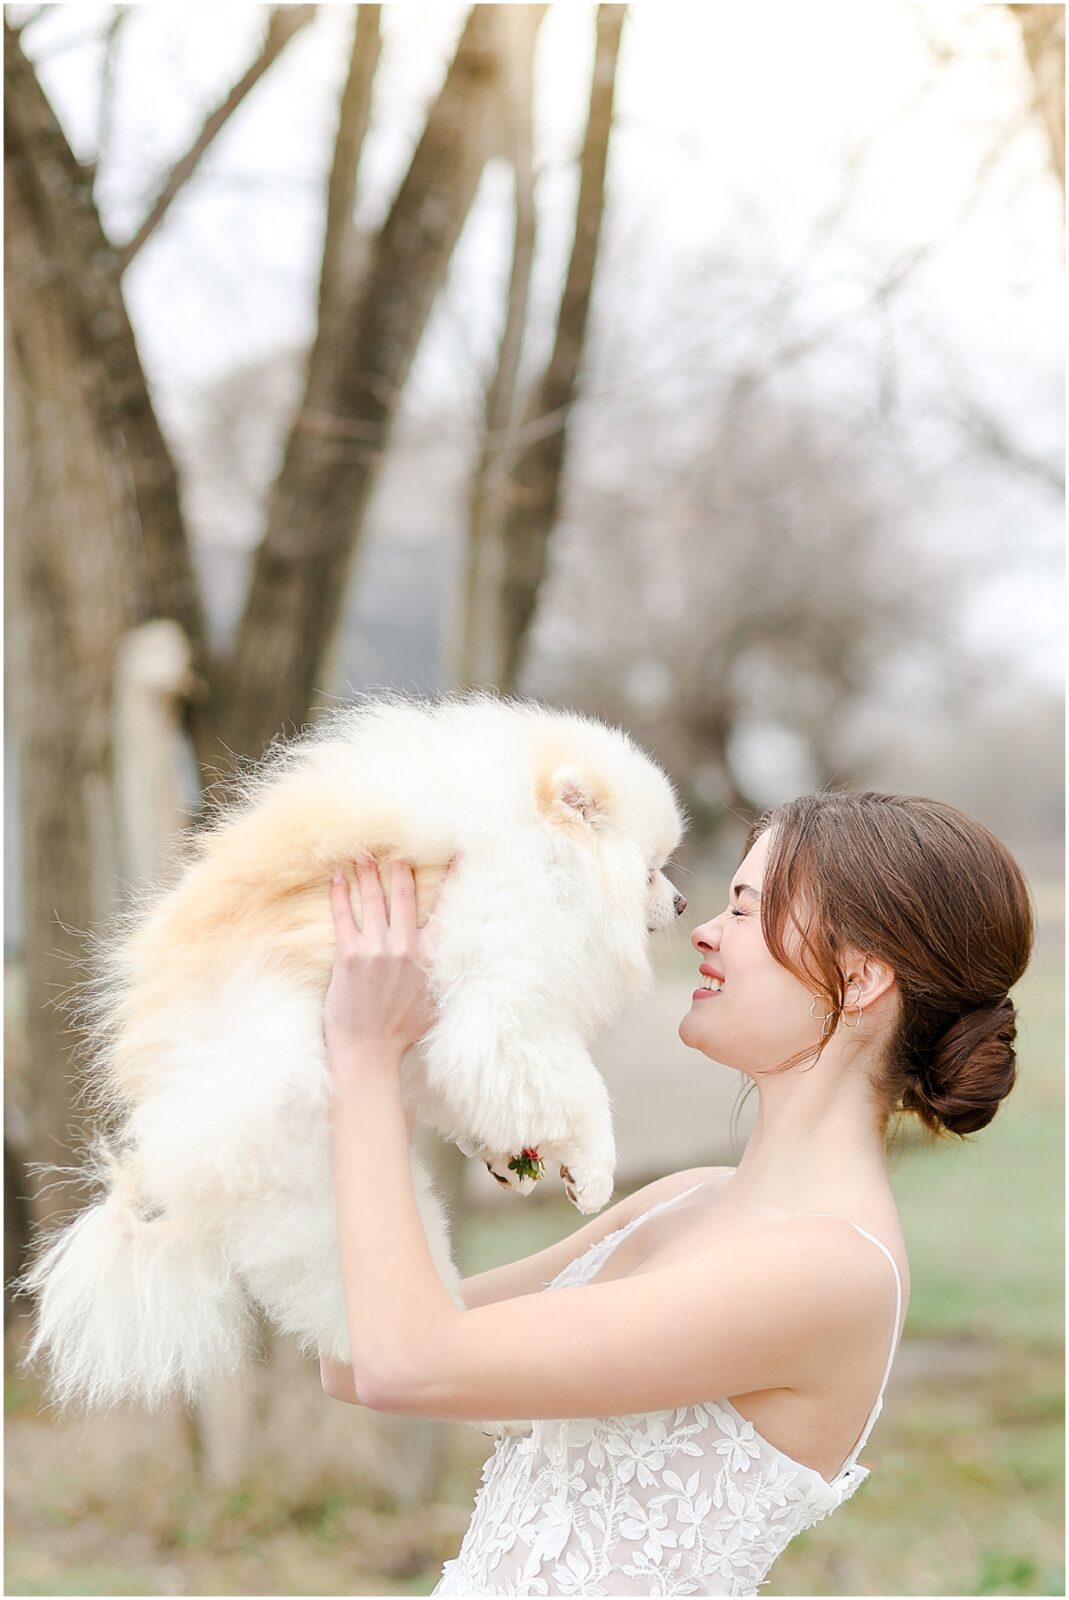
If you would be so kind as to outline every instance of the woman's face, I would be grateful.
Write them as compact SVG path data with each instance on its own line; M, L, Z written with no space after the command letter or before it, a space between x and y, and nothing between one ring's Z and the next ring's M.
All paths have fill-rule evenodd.
M769 1070L797 1052L819 1044L825 1002L812 1003L813 990L773 958L762 933L760 899L770 836L768 831L757 839L733 878L726 910L692 930L691 941L708 973L715 973L722 981L722 988L695 991L691 1006L677 1029L682 1042L720 1063L754 1074ZM793 954L795 935L787 939L788 950ZM709 981L706 975L698 973L698 983Z

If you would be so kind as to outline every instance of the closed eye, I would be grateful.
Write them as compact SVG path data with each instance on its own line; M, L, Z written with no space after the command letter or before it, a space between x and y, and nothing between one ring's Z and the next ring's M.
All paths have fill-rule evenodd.
M649 870L647 874L647 881L652 883L655 877L660 873L667 874L671 869L680 870L684 870L677 867L674 858L671 857L662 865Z

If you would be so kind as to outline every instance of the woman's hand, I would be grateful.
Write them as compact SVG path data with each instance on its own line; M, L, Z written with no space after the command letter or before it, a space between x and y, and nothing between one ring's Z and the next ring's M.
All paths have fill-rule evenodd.
M362 910L362 928L357 928L353 914L348 881L341 873L335 874L330 893L337 941L333 971L325 1002L324 1031L329 1062L336 1071L339 1058L353 1053L395 1053L399 1057L427 1031L436 1012L425 975L437 926L433 915L422 930L417 928L414 873L407 863L393 863L391 870L391 909L388 917L382 884L374 860L364 859L355 863Z

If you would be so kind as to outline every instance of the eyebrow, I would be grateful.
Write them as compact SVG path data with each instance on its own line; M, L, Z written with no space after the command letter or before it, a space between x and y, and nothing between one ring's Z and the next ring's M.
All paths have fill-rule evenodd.
M758 899L761 897L759 891L747 884L737 884L732 887L731 893L737 895L743 892L748 892Z

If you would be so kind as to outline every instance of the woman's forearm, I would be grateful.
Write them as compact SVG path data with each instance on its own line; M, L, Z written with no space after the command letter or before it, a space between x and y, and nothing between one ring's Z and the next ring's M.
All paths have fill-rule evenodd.
M321 1353L319 1360L322 1389L333 1398L345 1403L363 1405L364 1401L362 1396L357 1393L352 1365L339 1361L325 1353ZM408 1136L411 1141L415 1117L414 1110L410 1110L406 1117L406 1124Z
M336 1211L355 1389L366 1405L375 1406L377 1393L416 1383L447 1326L461 1317L435 1268L416 1201L410 1166L409 1127L402 1100L400 1061L381 1058L333 1063L333 1089L330 1115Z
M353 1371L349 1365L338 1361L322 1352L320 1358L321 1383L325 1392L335 1399L352 1404L363 1404L362 1397L357 1393Z

